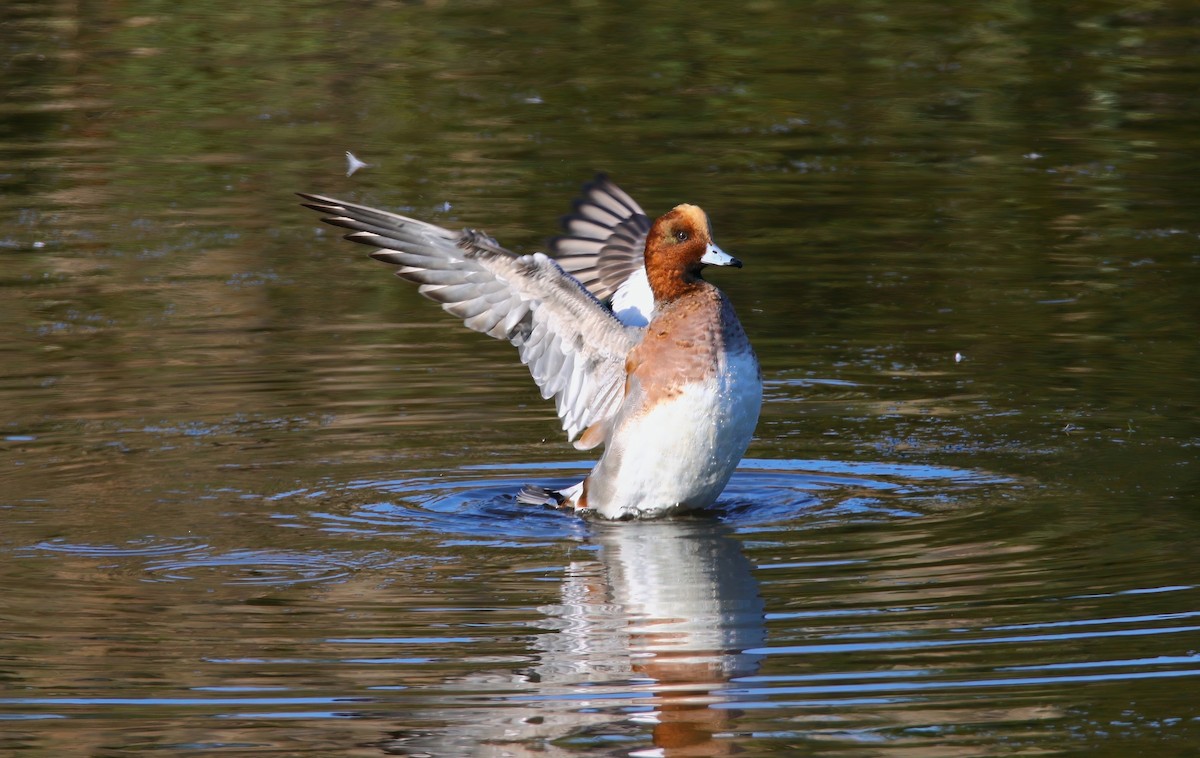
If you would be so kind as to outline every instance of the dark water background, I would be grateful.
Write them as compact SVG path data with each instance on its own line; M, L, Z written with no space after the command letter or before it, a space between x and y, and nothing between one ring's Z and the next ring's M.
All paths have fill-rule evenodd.
M675 2L671 3L134 2L2 4L0 14L0 754L19 756L612 756L811 755L815 756L1200 755L1200 12L1193 3ZM585 470L509 347L468 332L296 205L294 190L330 193L492 233L515 250L536 250L582 181L606 169L653 214L686 200L706 207L721 245L748 265L710 276L731 296L763 362L767 403L748 457L713 514L658 523L607 525L516 507L511 495L523 482L566 483ZM345 149L373 165L345 177Z

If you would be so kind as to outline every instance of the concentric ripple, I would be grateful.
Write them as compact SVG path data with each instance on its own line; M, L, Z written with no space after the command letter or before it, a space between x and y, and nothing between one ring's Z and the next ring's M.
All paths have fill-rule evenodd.
M415 528L445 534L448 544L511 545L586 539L589 534L587 522L564 512L518 505L514 494L530 480L552 488L568 487L588 472L592 462L507 465L475 465L433 474L422 472L399 478L357 480L340 487L293 491L271 498L280 506L299 499L306 507L317 501L324 507L301 516L280 514L281 523L295 527L297 517L308 526L339 533L372 537L408 533ZM1008 480L978 471L920 465L848 463L808 460L745 460L710 513L735 529L752 529L769 524L811 528L835 519L843 523L847 520L914 517L965 494L1004 484ZM382 499L371 499L371 493L381 494Z
M156 558L202 551L207 547L204 543L193 539L149 538L133 540L119 544L97 544L79 543L60 538L35 543L24 550L31 552L56 553L91 558Z
M225 584L289 585L344 580L360 569L372 566L372 557L331 551L317 551L307 552L278 550L247 549L210 553L206 551L194 552L178 558L149 561L145 569L156 581L178 581L193 580L210 575L218 578Z

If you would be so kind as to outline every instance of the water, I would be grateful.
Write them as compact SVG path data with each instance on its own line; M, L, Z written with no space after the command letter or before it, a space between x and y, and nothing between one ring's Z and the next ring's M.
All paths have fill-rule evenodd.
M0 9L0 713L4 755L480 755L1193 755L1200 750L1200 489L1197 485L1200 255L1195 11L1184 3L949 7L924 3L580 4L243 5L220 2L90 8L11 3ZM652 523L606 525L515 504L523 483L567 484L587 469L508 347L467 332L296 205L293 190L340 195L491 233L515 249L535 250L595 169L607 170L653 214L687 200L709 211L719 244L747 266L710 275L731 297L763 363L766 399L756 438L723 498L710 513ZM346 149L370 165L346 177Z

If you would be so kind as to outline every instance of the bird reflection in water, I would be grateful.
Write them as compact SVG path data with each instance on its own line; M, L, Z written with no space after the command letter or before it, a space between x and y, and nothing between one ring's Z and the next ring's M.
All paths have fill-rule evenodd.
M560 604L540 608L546 618L537 625L550 631L535 636L532 645L536 661L514 685L514 694L496 700L494 707L450 705L454 713L429 714L431 721L447 723L444 729L397 734L383 745L389 753L404 755L536 756L579 755L582 747L627 745L635 756L718 756L733 750L732 741L718 738L736 712L730 708L730 679L756 673L760 657L743 651L762 646L765 635L763 602L750 565L738 540L710 517L694 516L650 522L594 523L593 540L599 551L567 566ZM480 682L447 683L451 689L477 689Z

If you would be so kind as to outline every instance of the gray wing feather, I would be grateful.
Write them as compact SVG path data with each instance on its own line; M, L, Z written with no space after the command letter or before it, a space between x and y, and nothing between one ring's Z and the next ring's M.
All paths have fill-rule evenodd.
M624 392L626 356L641 338L641 331L623 326L614 315L554 260L542 254L518 256L500 247L494 239L474 230L454 232L432 224L385 211L317 195L301 194L306 206L326 215L325 222L351 230L346 239L380 248L371 254L374 258L397 266L396 275L418 284L419 292L462 320L468 328L513 343L545 398L553 398L564 429L571 441L592 425L606 426L620 406ZM601 435L586 445L576 442L577 448L591 447L604 440Z

